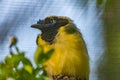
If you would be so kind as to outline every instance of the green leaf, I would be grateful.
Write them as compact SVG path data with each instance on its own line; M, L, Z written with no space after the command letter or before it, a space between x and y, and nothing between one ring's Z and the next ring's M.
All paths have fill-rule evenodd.
M45 52L44 57L45 61L47 61L52 55L54 51L54 49L49 50L46 54Z
M22 58L21 60L23 64L23 65L27 65L32 66L32 64L29 59L25 58Z
M54 79L44 76L43 79L46 80L52 80Z
M37 60L38 64L42 64L50 58L54 50L52 49L50 50L46 53L40 53L38 56Z
M33 70L32 66L28 65L24 65L24 69L31 74L32 74Z
M40 56L44 55L43 54L43 48L40 46L38 46L35 53L34 58L34 60L36 64L39 64L39 60Z

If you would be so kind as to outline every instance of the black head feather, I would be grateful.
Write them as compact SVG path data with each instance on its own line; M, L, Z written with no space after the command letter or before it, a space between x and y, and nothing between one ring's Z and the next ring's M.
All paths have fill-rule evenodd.
M54 41L54 39L60 27L65 25L68 24L68 19L60 17L55 16L52 16L48 17L43 20L39 19L39 21L37 21L37 26L35 25L36 26L33 25L32 27L40 29L42 32L41 36L43 40L47 41L45 42L53 43Z

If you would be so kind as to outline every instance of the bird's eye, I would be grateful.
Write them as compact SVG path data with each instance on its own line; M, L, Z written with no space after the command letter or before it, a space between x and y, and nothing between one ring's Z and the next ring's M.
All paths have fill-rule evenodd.
M55 22L56 21L52 18L47 18L46 20L45 18L45 23L48 24Z
M50 19L50 23L53 23L53 19Z

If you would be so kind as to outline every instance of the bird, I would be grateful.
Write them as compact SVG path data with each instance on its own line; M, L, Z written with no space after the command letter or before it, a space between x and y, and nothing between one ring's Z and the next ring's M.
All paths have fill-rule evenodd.
M49 60L48 60L43 64L47 67L45 67L45 71L46 71L48 76L51 77L52 77L53 80L89 80L89 75L90 71L89 66L89 57L87 49L86 44L79 29L76 26L73 21L69 17L63 16L48 16L43 19L36 22L38 23L31 25L32 29L33 28L39 29L41 32L42 33L38 35L36 42L38 46L42 46L45 53L46 52L50 50L50 49L54 49L54 51Z

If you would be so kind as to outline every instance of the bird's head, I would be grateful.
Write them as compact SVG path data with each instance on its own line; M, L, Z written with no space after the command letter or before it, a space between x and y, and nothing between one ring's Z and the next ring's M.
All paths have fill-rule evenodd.
M35 28L36 28L40 30L41 30L42 34L41 35L42 39L50 43L52 43L55 37L58 32L59 28L62 27L67 26L71 21L72 23L71 19L67 18L69 17L59 16L51 16L47 17L45 19L41 20L40 20L35 24L34 24L30 27Z

